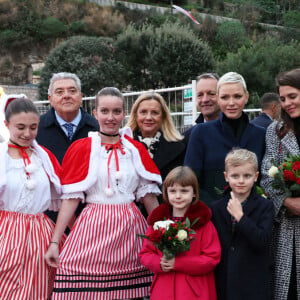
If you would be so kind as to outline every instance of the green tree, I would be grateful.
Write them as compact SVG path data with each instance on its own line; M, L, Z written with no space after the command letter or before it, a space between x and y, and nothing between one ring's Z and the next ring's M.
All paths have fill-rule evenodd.
M118 86L118 83L121 81L123 70L122 66L117 62L115 60L113 56L114 50L112 39L106 38L88 37L78 36L61 43L48 56L41 74L41 80L39 88L40 95L42 99L46 99L49 80L53 73L62 72L67 72L76 73L82 81L82 91L85 96L93 96L97 91L106 86Z
M65 25L59 20L53 17L49 17L45 19L41 22L41 24L40 29L38 34L41 39L55 38L60 36L64 36L64 35L67 31L67 26Z
M227 52L235 52L241 47L244 45L248 44L250 40L247 36L245 28L240 22L228 21L226 21L221 24L218 29L216 37L216 49L215 53L220 56L223 57L225 56Z
M289 27L294 27L300 29L300 12L295 10L290 10L283 14L282 21L283 19L283 25Z
M257 43L252 42L250 47L242 46L237 53L228 53L226 58L218 63L217 69L220 75L230 71L234 71L240 73L245 78L250 95L255 95L262 96L263 93L268 92L274 92L275 88L275 81L274 79L279 72L284 71L298 67L300 67L300 43L293 41L287 44L273 38L268 38L264 39L260 39ZM249 104L251 107L251 100Z
M116 43L116 57L123 65L127 72L125 80L127 85L129 85L134 89L144 89L164 87L186 84L188 80L193 78L200 73L214 68L214 63L211 50L207 44L197 38L197 37L187 26L183 26L175 23L166 22L160 28L155 28L150 25L144 25L139 30L130 25L123 33L118 36Z

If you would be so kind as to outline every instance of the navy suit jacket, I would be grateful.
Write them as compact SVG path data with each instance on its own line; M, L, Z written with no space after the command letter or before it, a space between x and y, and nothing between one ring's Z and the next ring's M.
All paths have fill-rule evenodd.
M201 200L210 206L212 201L214 201L220 197L215 188L223 190L226 184L223 173L225 169L224 165L225 157L230 150L234 147L237 147L247 149L253 152L257 155L258 162L260 167L265 151L265 129L249 123L247 115L247 124L239 140L236 139L229 125L223 121L223 113L221 113L219 119L201 124L195 126L191 134L186 152L184 164L192 168L195 172L198 178L200 186L200 192Z
M261 114L250 122L252 124L263 127L266 129L267 129L267 128L273 121L267 114L262 112Z
M204 118L202 114L200 114L195 121L196 124L189 128L184 132L183 131L183 135L184 137L183 142L187 145L192 131L197 124L204 123Z

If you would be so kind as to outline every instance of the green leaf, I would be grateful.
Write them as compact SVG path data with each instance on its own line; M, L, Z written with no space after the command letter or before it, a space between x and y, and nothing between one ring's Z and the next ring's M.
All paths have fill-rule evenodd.
M200 218L199 216L198 218L197 218L194 220L189 228L193 227L193 225L195 225L198 221Z
M186 218L185 223L188 228L192 227L190 226L190 222L189 218Z

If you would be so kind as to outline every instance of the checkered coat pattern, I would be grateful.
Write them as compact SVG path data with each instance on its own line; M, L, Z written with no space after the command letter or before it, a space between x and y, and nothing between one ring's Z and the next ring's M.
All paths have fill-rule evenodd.
M300 299L300 216L295 216L291 217L286 214L286 209L282 204L286 197L283 192L276 190L272 187L273 178L268 175L268 171L273 164L278 165L283 162L289 153L295 155L300 153L300 149L296 138L293 132L289 131L283 138L279 138L275 129L282 127L284 123L274 122L267 128L266 139L266 152L262 164L262 174L261 185L265 192L269 194L270 199L273 201L275 209L275 218L273 228L272 250L273 264L273 268L272 287L274 300L287 300L292 266L292 262L294 251L296 256L296 268L297 280L298 300Z

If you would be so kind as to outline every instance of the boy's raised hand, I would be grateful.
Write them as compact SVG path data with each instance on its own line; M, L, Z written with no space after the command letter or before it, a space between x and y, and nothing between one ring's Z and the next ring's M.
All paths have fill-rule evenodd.
M227 206L227 210L234 219L238 222L239 222L243 215L244 214L243 211L240 201L235 197L233 192L230 193L231 197L228 202Z

